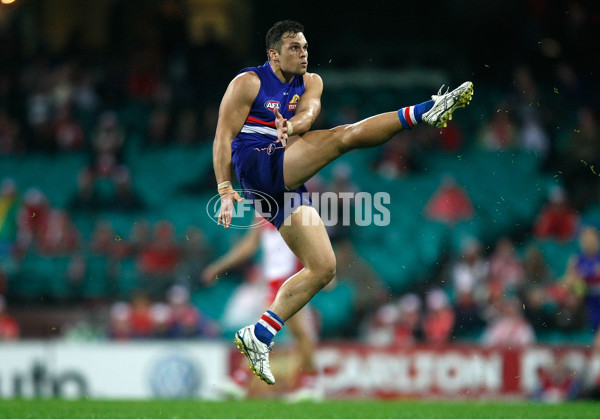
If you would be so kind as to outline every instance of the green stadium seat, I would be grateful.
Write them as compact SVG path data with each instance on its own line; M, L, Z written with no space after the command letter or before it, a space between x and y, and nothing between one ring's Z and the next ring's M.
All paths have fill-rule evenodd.
M136 260L132 258L126 258L128 259L123 259L118 262L118 271L116 281L116 289L118 298L124 300L128 300L138 291L140 291L141 284L139 274L137 267Z
M81 288L81 293L84 298L105 298L109 296L110 291L108 259L104 256L90 255L87 257L86 264L87 268Z

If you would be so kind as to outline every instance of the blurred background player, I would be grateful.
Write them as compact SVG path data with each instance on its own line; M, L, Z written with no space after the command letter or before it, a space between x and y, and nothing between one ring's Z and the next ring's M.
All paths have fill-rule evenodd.
M589 327L596 336L596 345L600 340L600 234L596 228L588 226L581 231L579 239L581 251L569 260L565 277L565 285L577 295L584 296L587 309Z
M258 216L255 223L258 227L250 228L241 240L224 255L206 267L203 273L203 280L208 283L218 280L218 276L248 261L260 251L260 261L261 275L266 284L265 307L271 306L281 285L291 276L300 271L303 267L301 263L289 248L275 227ZM291 400L320 400L322 396L317 387L317 373L314 361L315 343L317 336L314 328L310 326L313 319L306 306L287 321L288 329L294 338L300 360L296 386L298 390L289 396ZM233 383L227 383L225 391L236 397L246 397L249 374L245 364L236 368L233 374Z

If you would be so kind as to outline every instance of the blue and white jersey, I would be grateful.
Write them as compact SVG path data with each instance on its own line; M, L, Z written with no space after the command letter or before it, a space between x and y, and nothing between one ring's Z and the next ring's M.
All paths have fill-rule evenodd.
M303 76L297 74L290 83L281 82L271 68L268 62L261 66L245 68L240 73L252 71L258 75L261 85L244 125L232 143L232 162L245 196L258 212L262 216L277 228L294 209L300 205L311 205L305 184L291 192L286 188L283 173L283 164L285 147L278 141L273 110L277 108L284 118L289 119L295 115L296 108L301 96L305 90Z
M249 67L241 70L239 74L252 71L259 77L261 84L260 89L253 103L248 116L240 132L235 139L233 145L235 150L237 142L251 143L253 147L261 148L267 148L272 142L277 141L277 135L275 127L275 117L273 110L277 107L284 118L289 119L293 117L299 100L305 89L303 76L297 74L290 83L281 82L275 74L267 61L264 65L256 67Z

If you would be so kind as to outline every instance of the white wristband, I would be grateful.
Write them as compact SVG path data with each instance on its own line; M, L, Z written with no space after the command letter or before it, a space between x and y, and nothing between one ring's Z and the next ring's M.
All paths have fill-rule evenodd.
M220 183L219 183L217 187L219 189L223 189L232 186L231 181L225 181Z
M293 125L289 120L287 121L286 122L288 131L287 132L288 136L291 136L293 133Z

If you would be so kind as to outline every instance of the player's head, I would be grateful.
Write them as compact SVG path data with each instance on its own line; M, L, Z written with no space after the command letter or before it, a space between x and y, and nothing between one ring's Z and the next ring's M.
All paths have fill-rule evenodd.
M303 33L304 29L303 25L295 21L289 20L284 20L278 22L271 27L267 33L266 38L266 48L269 61L278 64L282 71L294 74L304 74L307 68L308 48L308 44Z

